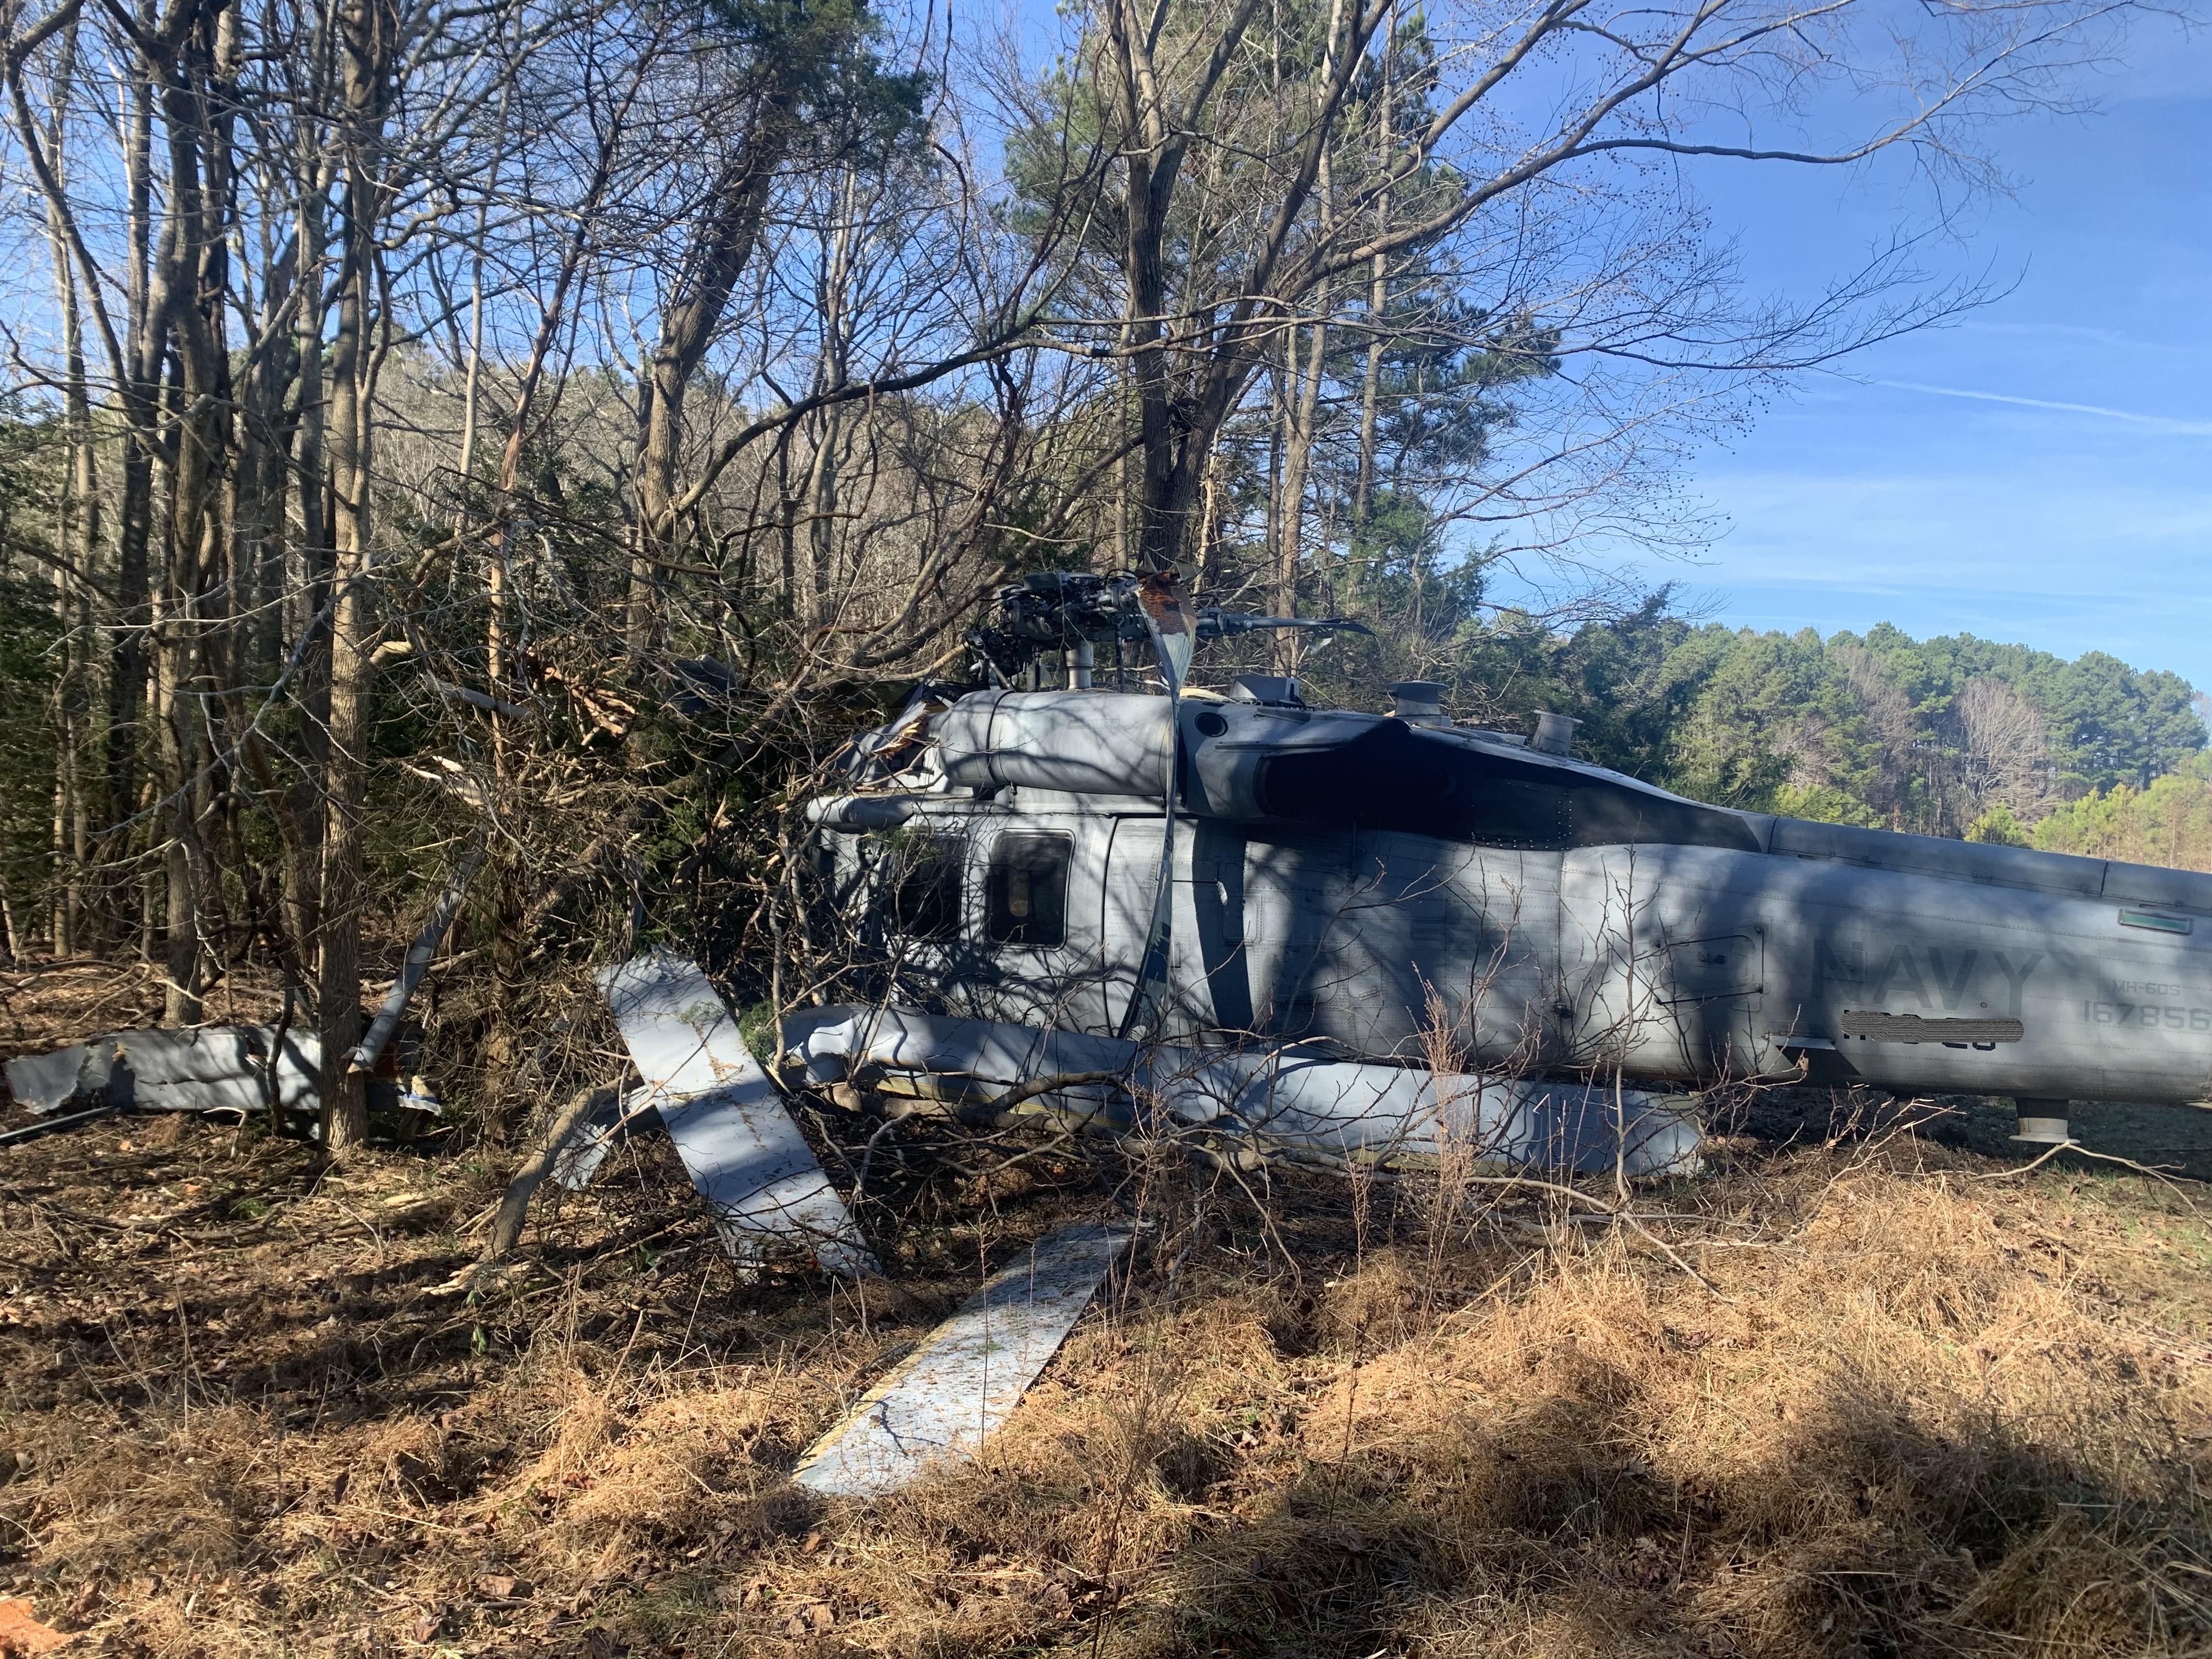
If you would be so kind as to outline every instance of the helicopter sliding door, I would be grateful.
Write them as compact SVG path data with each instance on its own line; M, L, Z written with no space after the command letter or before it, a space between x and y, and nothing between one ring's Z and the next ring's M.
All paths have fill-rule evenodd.
M1436 1065L1531 1067L1553 1059L1556 1037L1542 1012L1558 932L1557 854L1476 846L1395 830L1362 829L1358 832L1354 866L1345 899L1342 943L1334 951L1348 994L1334 1033L1358 1051Z
M1629 845L1577 849L1564 855L1561 877L1561 975L1557 999L1571 1022L1574 1062L1600 1067L1618 1064L1631 1076L1689 1080L1758 1074L1772 1053L1756 1027L1765 1002L1768 927L1753 878L1765 863L1757 855L1697 847Z
M1226 834L1211 845L1199 844L1199 862L1192 872L1192 930L1186 937L1187 969L1206 969L1206 994L1224 1028L1279 1038L1322 1037L1349 1043L1368 1021L1355 1002L1363 960L1348 926L1355 834L1326 825L1272 825L1251 836Z
M1546 1005L1558 932L1557 855L1476 848L1401 832L1284 823L1254 829L1202 817L1178 822L1170 922L1170 1012L1157 1033L1171 1040L1235 1041L1238 1036L1326 1042L1358 1054L1423 1061L1431 1057L1429 1033L1440 1015L1455 1054L1487 1064L1540 1062L1559 1044L1534 1008ZM1106 957L1115 971L1104 1000L1116 1021L1134 995L1159 868L1161 819L1132 815L1115 821L1103 928Z
M1118 1032L1139 993L1141 969L1151 933L1160 875L1164 816L1129 812L1108 817L1108 850L1102 894L1102 956L1107 969L1102 986L1100 1018L1092 1029L1107 1033ZM1131 1028L1168 1041L1196 1040L1212 1018L1202 970L1189 954L1199 923L1191 886L1195 842L1202 830L1210 842L1218 839L1223 825L1178 819L1171 876L1169 980L1173 1002L1163 1021Z
M1297 849L1249 839L1243 827L1218 819L1196 817L1177 820L1170 898L1169 1005L1164 1018L1142 1028L1166 1041L1212 1042L1261 1032L1275 1036L1314 1035L1312 978L1332 906L1316 889L1343 873L1342 850L1315 861ZM1164 817L1131 813L1113 818L1103 927L1105 958L1111 967L1101 1030L1115 1030L1137 996L1159 880Z

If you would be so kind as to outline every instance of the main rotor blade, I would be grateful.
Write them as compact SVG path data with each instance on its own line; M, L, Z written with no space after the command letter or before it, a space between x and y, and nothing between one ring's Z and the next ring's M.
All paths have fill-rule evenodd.
M1201 641L1231 635L1265 630L1301 629L1316 631L1344 631L1371 635L1373 630L1353 618L1338 617L1317 618L1270 617L1210 609L1198 612L1197 635Z

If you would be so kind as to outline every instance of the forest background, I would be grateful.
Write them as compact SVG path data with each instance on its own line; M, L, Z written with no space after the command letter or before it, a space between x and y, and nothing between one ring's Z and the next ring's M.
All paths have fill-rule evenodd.
M1360 619L1374 631L1224 642L1202 669L1297 672L1314 702L1378 707L1391 679L1434 678L1462 718L1514 727L1543 708L1580 718L1580 753L1705 799L1766 811L2200 866L2212 861L2212 780L2194 690L2174 675L1964 639L1757 635L1699 624L1621 575L1613 553L1692 554L1711 535L1679 488L1688 459L1803 374L1972 309L1985 290L1929 275L1924 252L1961 203L2003 183L1989 144L2005 117L2074 106L2081 71L2122 41L2127 7L2078 0L1906 7L1711 0L1678 10L1316 0L1096 0L994 29L840 0L721 0L573 8L554 0L13 0L1 9L9 379L0 432L0 886L12 957L152 963L182 1023L258 972L343 1053L436 896L459 871L475 878L421 1011L442 1087L497 1137L550 1095L546 1042L589 994L587 968L649 936L701 949L752 999L803 1000L817 974L799 891L803 801L854 730L969 666L963 635L994 587L1033 569L1178 570L1203 605ZM1923 180L1927 215L1815 295L1747 294L1697 199L1698 166L1841 167L1895 153ZM359 1079L329 1091L331 1152L362 1133Z

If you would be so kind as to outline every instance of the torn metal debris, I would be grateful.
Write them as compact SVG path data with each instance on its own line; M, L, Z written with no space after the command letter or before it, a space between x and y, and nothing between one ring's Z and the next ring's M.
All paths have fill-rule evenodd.
M278 1042L275 1026L178 1028L159 1028L112 1032L45 1054L21 1056L6 1062L7 1082L13 1097L37 1115L53 1114L73 1103L143 1112L232 1113L244 1117L268 1110L270 1054ZM314 1031L294 1028L285 1030L275 1068L276 1104L281 1112L312 1115L319 1112L320 1040ZM395 1091L387 1082L380 1091L386 1097L380 1103L391 1105Z
M657 1109L697 1188L714 1211L732 1257L751 1265L777 1249L810 1251L823 1267L849 1278L881 1273L848 1210L785 1106L781 1092L750 1054L726 1006L695 963L672 951L657 950L602 971L599 981L644 1084L644 1103Z
M860 1401L852 1413L807 1451L793 1474L793 1483L823 1495L857 1498L882 1496L931 1471L969 1457L1006 1420L1059 1348L1131 1240L1125 1226L1085 1224L1056 1230L994 1277Z
M1701 1129L1687 1100L1600 1085L1468 1075L1342 1060L1297 1045L1237 1049L1162 1046L1058 1030L925 1014L904 1009L844 1006L787 1016L782 1030L788 1060L817 1085L859 1079L883 1091L984 1102L1046 1079L1105 1078L1067 1084L1015 1109L1048 1112L1125 1132L1197 1129L1229 1138L1263 1155L1331 1164L1390 1163L1451 1157L1566 1171L1646 1176L1694 1174L1700 1167Z

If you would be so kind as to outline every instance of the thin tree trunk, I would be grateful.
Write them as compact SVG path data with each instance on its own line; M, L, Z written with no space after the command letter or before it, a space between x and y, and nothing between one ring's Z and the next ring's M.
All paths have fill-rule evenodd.
M1288 418L1282 481L1281 533L1276 568L1276 614L1289 617L1297 615L1304 540L1304 495L1315 431L1326 343L1326 325L1316 321L1312 326L1310 359L1304 365L1299 364L1295 329L1290 337L1294 396L1288 399ZM1274 646L1279 672L1295 672L1297 648L1294 630L1282 630Z
M461 500L457 506L455 525L457 532L465 526L469 513L468 494L471 484L477 442L483 359L484 314L484 270L492 204L505 158L512 80L502 82L496 139L488 168L471 249L470 323L464 383L463 423L457 467Z
M302 971L319 975L322 915L321 852L327 817L320 783L329 767L329 654L324 608L329 596L331 558L323 297L327 240L325 210L327 191L320 145L304 137L297 163L302 185L295 237L301 300L295 322L296 406L290 420L291 474L299 525L286 553L287 637L297 642L313 629L324 634L301 653L294 696L301 711L298 773L290 785L290 817L297 838L296 848L288 843L283 897L286 931L303 957Z
M124 422L119 473L115 634L109 690L107 761L110 823L124 822L142 804L143 719L149 687L151 571L157 383L162 349L151 306L152 260L151 139L154 91L143 61L135 58L126 88L123 163L126 196L125 357L118 394ZM153 901L151 861L139 860L133 867L139 885L142 956ZM143 0L137 10L142 32L154 25L150 0Z
M1195 587L1199 592L1210 592L1218 580L1221 548L1219 488L1219 456L1218 451L1210 456L1201 488L1201 507Z
M329 755L325 772L319 1010L324 1071L324 1153L341 1158L367 1135L365 1079L342 1062L361 1036L362 925L368 717L377 626L369 582L374 548L371 512L372 402L378 355L374 340L378 280L376 236L384 205L379 165L390 65L397 44L398 19L387 0L345 0L338 18L343 167L337 321L331 355L329 447L335 588L330 656Z
M1282 605L1279 615L1297 616L1298 580L1304 556L1305 491L1316 428L1319 398L1325 367L1328 290L1324 285L1315 296L1316 319L1312 325L1310 358L1297 381L1285 464L1284 537L1279 574ZM1329 151L1324 146L1319 156L1316 201L1324 235L1333 218L1333 174ZM1322 68L1323 83L1334 83L1343 0L1333 0ZM1296 630L1284 630L1276 636L1275 649L1279 672L1295 673L1304 647ZM1291 333L1290 361L1297 372L1297 331Z
M495 483L494 528L487 574L487 684L490 696L500 699L513 661L510 620L514 524L522 461L553 354L568 319L570 295L591 264L600 205L614 173L620 135L631 103L627 95L608 121L592 177L575 212L575 225L566 244L518 386ZM488 1139L504 1139L512 1115L514 1079L520 1054L519 1024L524 1015L529 939L524 922L526 873L514 849L502 840L492 848L494 994L485 1055L483 1123ZM490 715L495 775L504 781L509 775L507 717L495 708Z
M306 301L298 286L298 243L295 237L280 248L273 245L273 230L265 220L260 224L260 301L255 325L259 354L241 391L238 461L234 476L232 515L236 550L236 589L247 601L237 648L258 675L269 671L285 656L286 507L289 488L286 448L288 392L297 374L296 326L285 327L286 307ZM242 685L228 700L234 730L242 711ZM247 266L241 232L235 261L242 270Z
M1282 486L1285 441L1292 371L1293 351L1286 345L1281 364L1270 367L1267 476L1264 552L1271 582L1277 581L1282 554L1284 518Z
M712 205L687 251L684 270L690 273L663 313L660 335L640 392L638 555L632 562L627 634L632 652L648 651L658 635L659 567L677 556L678 529L673 513L685 398L728 305L736 282L750 263L758 242L769 191L792 142L790 94L780 88L763 98L751 127L706 198Z
M171 422L167 430L164 576L155 643L167 817L167 1012L172 1024L198 1023L208 941L224 939L221 884L205 840L221 794L209 740L210 701L234 682L229 595L234 543L226 514L234 455L233 392L227 337L233 91L229 77L236 52L234 13L183 0L159 39L168 56L149 65L157 81L167 167L165 212L155 257L152 308L156 325L167 325Z
M1377 430L1377 406L1389 295L1387 255L1378 252L1372 259L1366 316L1370 331L1362 389L1358 473L1352 527L1355 535L1366 526L1370 513ZM1392 155L1393 82L1395 40L1395 19L1384 47L1380 143L1380 152L1386 160ZM1376 205L1376 235L1386 234L1389 225L1390 198L1386 191Z
M21 946L13 904L4 875L0 873L0 942L4 942L8 962L12 964L21 960Z
M83 792L82 759L89 740L87 647L92 619L88 592L65 568L55 573L57 619L64 633L64 661L58 690L58 725L52 848L56 872L51 930L54 955L62 958L73 955L82 942L85 907L84 872L88 854L88 811ZM100 506L76 271L58 202L47 202L47 230L63 335L63 398L65 458L57 545L65 562L88 580L97 567L100 534ZM60 34L53 72L47 148L57 184L68 187L66 107L74 85L77 26L71 21Z
M1363 380L1358 473L1353 513L1354 529L1364 526L1370 511L1377 432L1377 408L1381 368L1384 353L1383 318L1387 304L1386 258L1378 253L1373 261L1368 312L1371 331Z
M836 222L825 249L819 303L823 324L817 389L826 393L843 389L849 377L849 322L848 301L857 216L857 173L848 167L839 182ZM836 564L838 544L835 520L838 510L840 449L846 430L840 410L825 410L817 425L817 447L808 502L812 586L811 621L817 626L831 620L828 598Z

